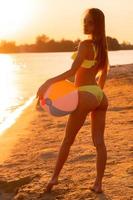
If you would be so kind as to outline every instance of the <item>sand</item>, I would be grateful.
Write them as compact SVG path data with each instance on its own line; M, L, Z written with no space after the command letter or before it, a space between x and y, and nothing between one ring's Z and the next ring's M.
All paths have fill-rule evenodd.
M106 117L105 140L107 149L108 157L105 173L103 180L103 194L96 194L89 190L90 187L95 179L96 173L96 168L95 164L96 158L96 152L91 137L91 121L89 113L84 124L84 125L80 130L70 150L70 153L66 162L59 176L59 184L53 187L52 193L44 193L44 189L52 174L60 145L64 135L64 130L67 122L68 116L60 117L51 117L48 113L35 110L36 100L30 105L16 121L16 123L6 131L4 135L0 136L0 146L1 150L0 155L0 200L36 200L40 199L53 200L57 199L64 200L101 200L105 199L112 200L129 200L133 199L133 183L132 179L133 171L133 154L132 137L133 129L133 117L132 113L133 107L133 94L132 90L133 82L133 64L128 65L113 66L110 71L104 90L109 100L109 105Z

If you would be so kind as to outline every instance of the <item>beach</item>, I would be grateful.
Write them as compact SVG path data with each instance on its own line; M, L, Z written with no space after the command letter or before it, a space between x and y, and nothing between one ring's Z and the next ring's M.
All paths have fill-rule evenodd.
M64 200L91 200L95 199L122 200L129 200L133 199L133 183L132 179L133 171L133 148L132 144L133 120L132 112L133 108L133 95L132 91L133 85L133 64L126 65L122 65L112 66L105 84L104 91L107 96L109 101L109 105L106 117L105 140L108 155L107 163L103 180L103 194L96 194L89 190L89 186L93 185L96 175L96 151L91 138L91 121L89 113L83 126L77 135L74 143L71 148L68 158L59 176L59 184L53 187L52 193L45 193L44 190L47 183L50 179L54 168L60 145L64 136L65 127L67 122L68 116L60 117L54 117L43 111L37 111L35 106L37 101L36 98L29 107L25 109L21 116L17 119L15 124L8 128L0 138L0 200L44 200L42 199L51 200L57 199Z

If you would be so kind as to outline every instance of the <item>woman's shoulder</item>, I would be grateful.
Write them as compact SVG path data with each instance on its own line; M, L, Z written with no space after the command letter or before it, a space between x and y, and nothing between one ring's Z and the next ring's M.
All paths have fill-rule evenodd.
M88 53L88 48L90 52L92 50L93 53L94 44L93 41L94 40L88 39L85 40L81 41L79 44L78 48L81 48L87 51Z
M84 39L86 40L83 40L79 42L79 45L86 46L88 45L92 45L93 41L94 40L88 39Z
M75 59L76 55L77 55L78 51L85 55L85 58L88 53L88 48L89 50L89 52L93 53L93 49L92 40L88 39L87 39L85 40L80 41L78 45L78 49L75 51L73 53L71 57L73 59Z

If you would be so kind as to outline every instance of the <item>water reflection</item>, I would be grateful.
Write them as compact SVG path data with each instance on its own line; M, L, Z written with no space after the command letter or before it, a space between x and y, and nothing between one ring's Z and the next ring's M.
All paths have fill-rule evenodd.
M14 82L15 77L15 73L14 72L16 67L14 61L13 63L13 59L10 55L0 54L0 112L5 112L5 111L8 106L9 105L13 104L13 100L14 98L17 94L17 85L15 85L15 80Z

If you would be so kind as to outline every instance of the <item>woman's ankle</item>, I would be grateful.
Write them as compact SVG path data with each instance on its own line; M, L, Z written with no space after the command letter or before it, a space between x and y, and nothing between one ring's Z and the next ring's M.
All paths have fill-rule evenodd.
M95 183L97 185L102 185L102 179L98 178L96 178Z

